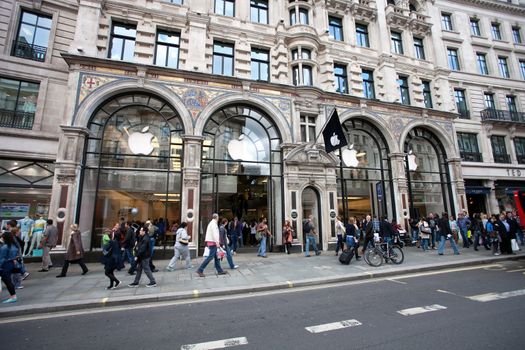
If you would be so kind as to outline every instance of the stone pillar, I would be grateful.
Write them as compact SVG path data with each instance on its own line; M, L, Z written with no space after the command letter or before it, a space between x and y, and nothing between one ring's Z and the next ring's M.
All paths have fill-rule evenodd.
M410 217L410 208L408 186L405 169L406 159L406 153L391 153L390 155L392 172L392 177L396 215L395 219L402 225L408 228L408 220ZM388 203L391 198L384 198Z
M449 214L456 214L461 211L467 210L467 201L464 182L462 175L461 158L453 158L447 159L447 165L448 165L451 178L452 194L453 197L452 200L454 207L449 209Z
M78 199L77 194L79 190L80 176L80 164L83 154L83 150L85 139L88 134L89 130L82 127L74 127L61 125L62 133L60 136L59 146L55 168L55 174L49 216L52 219L56 222L59 232L59 238L58 245L65 248L69 240L69 226L75 221ZM83 243L88 244L83 248L88 249L90 245L88 241L91 237L83 237ZM87 228L80 228L81 231Z
M98 31L99 19L101 12L102 4L106 0L78 0L78 11L77 18L82 19L76 22L74 38L70 45L68 52L74 54L82 54L88 56L97 57L97 49Z
M185 67L181 67L181 69L185 69L189 71L197 71L203 73L207 72L207 65L206 50L203 49L203 44L208 43L207 32L209 21L209 17L201 13L188 12L187 17L188 39L189 37L187 57Z
M202 150L202 145L203 137L191 135L183 135L184 145L184 153L183 182L181 198L181 220L186 221L188 225L187 229L192 238L189 245L190 251L198 252L199 236L199 229L200 216L199 209L200 179L201 171L200 167Z
M491 188L491 190L488 196L488 205L487 212L490 213L499 213L500 211L499 205L496 196L495 185L495 181L493 180L487 180L485 183L486 186Z

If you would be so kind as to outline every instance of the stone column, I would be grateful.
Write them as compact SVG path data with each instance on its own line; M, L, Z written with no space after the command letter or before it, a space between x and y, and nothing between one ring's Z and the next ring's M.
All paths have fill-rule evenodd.
M495 185L495 181L493 180L487 180L485 183L486 186L491 188L491 190L488 196L488 205L487 212L490 213L498 213L501 211L500 210L496 196Z
M199 236L199 226L200 218L199 207L200 179L201 171L200 167L202 150L202 145L203 137L191 135L183 135L184 145L184 153L183 182L181 198L181 220L186 221L188 225L187 229L192 238L189 247L192 252L192 256L198 252Z
M448 165L451 178L452 194L453 197L452 200L454 207L449 209L449 214L453 214L455 215L459 212L467 209L467 201L464 182L462 175L461 158L453 158L447 159L447 165Z
M207 67L206 50L203 49L203 44L208 43L207 30L210 18L206 15L201 13L188 12L187 17L188 38L190 39L188 45L188 51L185 66L180 68L190 71L197 71L203 73L207 72Z
M102 5L106 0L78 0L78 10L77 19L83 19L76 22L74 39L71 43L68 52L74 54L82 54L88 56L97 57L97 49L98 31L94 28L98 28Z
M391 153L390 155L392 172L392 177L396 215L395 219L402 225L404 224L406 229L408 226L408 219L410 218L410 214L408 184L406 176L405 166L406 162L406 153ZM384 198L388 203L391 198Z

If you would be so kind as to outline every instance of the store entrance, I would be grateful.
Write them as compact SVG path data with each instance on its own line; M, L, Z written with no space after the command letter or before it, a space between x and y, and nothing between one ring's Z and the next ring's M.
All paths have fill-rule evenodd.
M486 195L484 194L468 194L467 197L468 211L471 215L474 213L487 213L486 206Z
M311 214L313 217L313 223L318 235L316 238L317 240L317 245L318 249L322 250L323 235L322 228L322 220L320 207L320 203L319 192L315 189L311 187L308 187L303 190L302 195L302 206L303 224L301 227L303 238L303 243L306 242L306 236L302 228L305 222Z

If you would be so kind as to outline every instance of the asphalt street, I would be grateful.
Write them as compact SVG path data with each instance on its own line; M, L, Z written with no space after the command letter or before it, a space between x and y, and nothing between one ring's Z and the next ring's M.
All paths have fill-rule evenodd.
M172 349L244 348L249 349L426 349L523 349L525 342L525 261L507 261L495 264L416 274L383 279L238 296L237 295L191 302L168 302L163 304L130 306L105 310L88 310L59 315L36 315L17 320L0 320L0 337L3 349Z

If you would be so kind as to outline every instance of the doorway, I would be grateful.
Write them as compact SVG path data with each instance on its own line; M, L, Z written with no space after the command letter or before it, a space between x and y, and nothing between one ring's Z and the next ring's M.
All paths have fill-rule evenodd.
M300 227L303 227L306 220L308 219L309 215L313 215L313 220L314 226L318 234L317 241L317 248L323 251L322 244L323 240L322 225L322 220L320 204L320 197L319 193L315 188L311 187L306 187L303 191L301 196L302 200L302 211L303 225ZM306 241L306 235L302 229L303 245Z

